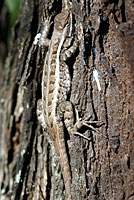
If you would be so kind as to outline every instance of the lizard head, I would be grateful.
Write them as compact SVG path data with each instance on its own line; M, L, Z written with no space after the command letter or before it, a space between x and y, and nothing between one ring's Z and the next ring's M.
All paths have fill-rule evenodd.
M70 13L66 10L67 11L64 11L57 15L54 20L54 28L59 31L62 31L64 28L67 22L69 14Z

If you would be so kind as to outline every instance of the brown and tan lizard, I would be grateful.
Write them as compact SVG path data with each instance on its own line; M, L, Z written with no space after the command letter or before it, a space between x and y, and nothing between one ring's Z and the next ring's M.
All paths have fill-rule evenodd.
M46 57L43 70L42 83L42 99L37 102L37 115L40 122L43 128L47 130L53 142L59 157L59 160L61 167L64 181L66 194L68 200L71 200L71 173L65 145L64 136L64 127L62 121L58 116L58 108L60 105L60 103L66 101L67 97L67 93L69 92L70 88L70 77L68 67L60 63L60 56L61 50L66 38L68 29L68 21L69 13L67 10L55 16L54 23L54 29L50 43L45 37L43 43L49 43L49 48Z
M78 46L78 42L74 40L73 46L70 46L66 51L62 57L61 53L63 48L67 49L66 45L67 37L70 33L70 29L68 21L70 20L71 16L70 12L68 10L64 10L54 18L54 28L52 36L50 42L45 37L43 44L49 44L48 50L44 64L43 68L42 85L42 99L38 100L37 105L37 113L38 119L43 128L47 130L53 142L59 157L59 162L61 166L64 181L67 200L72 200L71 191L71 172L67 154L66 151L66 147L64 137L64 124L70 134L76 134L88 139L86 136L84 136L78 132L78 129L85 125L90 128L94 129L90 124L87 117L85 120L79 119L74 125L74 114L71 102L68 101L68 95L70 92L71 81L70 76L69 69L67 65L63 60L68 57L75 51ZM47 30L46 25L46 29L44 32L46 37Z

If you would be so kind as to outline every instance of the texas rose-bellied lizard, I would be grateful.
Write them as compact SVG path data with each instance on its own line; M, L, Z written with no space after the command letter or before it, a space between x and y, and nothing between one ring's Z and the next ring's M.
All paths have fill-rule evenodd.
M76 50L78 46L78 42L74 40L72 47L69 43L69 46L67 50L66 43L70 29L69 30L69 25L70 13L68 10L64 10L54 18L54 28L50 43L46 37L43 43L49 44L43 68L42 85L42 99L38 100L37 105L37 113L38 119L43 128L47 130L54 144L57 153L59 157L59 161L62 171L64 181L67 200L72 200L71 191L71 172L67 154L66 151L66 147L64 137L64 124L70 134L76 134L88 139L86 136L84 136L77 131L84 125L90 128L94 128L89 124L88 118L84 120L80 119L74 124L74 114L72 104L68 100L68 95L70 92L71 81L70 77L69 68L65 62L65 58L69 57ZM45 38L47 35L47 27L44 31ZM61 56L62 52L64 52L64 56ZM64 50L65 48L66 52Z

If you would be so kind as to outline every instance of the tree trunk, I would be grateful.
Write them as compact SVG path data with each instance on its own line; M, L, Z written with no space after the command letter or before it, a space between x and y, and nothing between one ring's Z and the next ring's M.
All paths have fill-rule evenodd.
M75 54L68 62L72 81L70 99L74 107L78 111L79 117L83 118L90 115L92 121L102 121L99 126L94 122L93 127L101 133L83 126L79 132L91 139L89 141L76 135L69 135L65 129L65 138L67 150L67 154L72 175L71 193L74 200L93 200L97 199L114 200L120 199L130 200L134 199L134 90L134 4L132 0L125 1L121 0L114 1L106 0L79 1L75 0L68 4L73 15L73 25L72 30L77 37L80 38L78 51ZM0 123L0 187L1 185L0 199L5 200L9 199L16 200L29 200L33 199L61 200L66 199L66 194L62 172L54 146L47 132L43 131L37 119L36 112L37 100L41 98L41 85L42 73L44 61L48 48L39 46L34 44L36 34L41 33L43 28L43 23L46 18L53 22L55 16L60 13L66 4L65 0L48 0L43 1L29 0L30 1L22 0L19 18L16 23L10 44L9 52L3 68L1 55L0 68L1 66L0 87ZM48 38L50 39L53 32L53 24L52 22Z

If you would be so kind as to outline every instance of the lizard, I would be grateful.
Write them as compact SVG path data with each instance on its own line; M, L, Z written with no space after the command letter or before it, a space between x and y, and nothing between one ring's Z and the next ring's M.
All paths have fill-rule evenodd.
M37 105L37 116L40 123L43 129L48 131L49 135L53 142L57 153L59 158L59 162L61 167L64 182L65 186L65 190L67 198L67 200L72 200L71 189L71 173L70 166L68 158L66 151L66 145L64 137L64 127L65 125L69 134L76 134L86 139L90 139L85 136L78 132L78 131L83 125L88 127L94 129L91 125L89 125L88 117L84 119L78 119L74 124L74 113L72 103L68 99L68 94L70 93L71 81L70 76L69 69L68 65L64 62L66 58L70 56L76 50L78 46L78 42L74 42L74 47L69 45L70 47L65 51L64 56L61 56L62 49L65 47L67 35L69 31L69 25L68 23L70 18L70 14L69 10L65 9L59 14L54 18L54 28L51 39L48 43L47 35L49 28L48 24L48 30L45 26L45 32L44 36L45 36L43 44L45 45L45 42L48 46L48 50L45 59L43 68L42 83L42 98L38 100Z
M48 52L46 53L46 57L44 63L42 79L42 99L38 100L37 105L37 116L40 123L44 130L48 129L47 130L54 144L57 153L59 157L59 161L62 171L67 199L70 200L72 199L71 194L71 173L68 158L66 152L66 150L64 138L64 127L62 121L58 120L57 119L57 113L56 115L58 105L61 100L60 99L66 100L66 93L69 92L70 84L70 79L68 69L63 69L65 68L60 65L60 52L66 37L68 26L67 22L69 17L69 13L66 9L66 11L62 12L55 17L54 22L54 28L52 36L50 41L49 42L47 38L41 39L42 40L44 45L47 44L48 48ZM46 31L46 36L49 29L49 23L45 23L48 25L45 27ZM63 81L62 79L62 71L64 75L65 76ZM62 90L64 94L62 95L60 94L60 90ZM65 88L64 89L62 85L60 84L65 84ZM63 71L66 70L65 72Z

